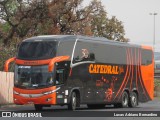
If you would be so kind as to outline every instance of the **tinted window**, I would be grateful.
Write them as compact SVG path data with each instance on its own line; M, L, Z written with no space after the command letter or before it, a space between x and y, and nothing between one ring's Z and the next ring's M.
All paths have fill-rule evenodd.
M94 45L94 50L96 61L102 63L106 63L121 64L126 64L126 53L125 48L121 47L122 46L108 44L96 43L98 44Z
M74 54L73 63L75 63L85 61L93 61L94 59L94 58L93 43L89 42L78 41L76 45L75 51Z
M45 41L43 42L22 42L22 44L20 46L18 54L18 58L23 59L29 59L33 60L38 59L47 59L55 57L56 53L56 42L54 41Z
M78 40L76 47L74 57L74 62L72 63L80 62L85 60L86 61L96 61L98 63L103 63L120 64L126 64L126 53L125 48L117 45L114 45L95 42L89 42L83 41L85 42L79 41Z
M140 64L144 65L148 65L152 63L152 51L150 50L142 50L142 54L141 52L142 58L142 62L141 60L142 63Z
M58 56L66 56L67 55L71 57L72 56L73 48L75 41L61 41L59 45L58 49L57 53L58 51L57 55L58 53Z

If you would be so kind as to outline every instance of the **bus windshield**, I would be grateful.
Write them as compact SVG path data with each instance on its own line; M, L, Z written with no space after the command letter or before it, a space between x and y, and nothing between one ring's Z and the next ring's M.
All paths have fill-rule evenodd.
M55 41L32 41L28 42L22 42L22 44L20 45L17 58L25 60L36 60L40 59L40 60L44 59L48 59L52 58L56 56L56 50L57 42Z
M54 85L53 76L53 72L51 73L48 72L48 67L47 65L41 66L20 66L16 65L15 70L15 79L14 83L16 87L29 89L40 88L52 86Z

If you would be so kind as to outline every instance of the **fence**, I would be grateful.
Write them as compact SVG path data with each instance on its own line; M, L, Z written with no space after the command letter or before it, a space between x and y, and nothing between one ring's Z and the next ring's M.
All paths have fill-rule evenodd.
M0 72L0 105L3 104L13 103L13 86L14 82L13 77L14 79L14 73L8 72L9 73L4 72Z

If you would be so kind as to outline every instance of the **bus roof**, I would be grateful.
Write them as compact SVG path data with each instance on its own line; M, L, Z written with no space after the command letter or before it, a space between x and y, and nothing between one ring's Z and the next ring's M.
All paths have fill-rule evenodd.
M139 45L133 44L122 42L110 40L106 38L102 37L87 36L75 35L40 35L42 36L37 36L26 39L24 41L30 42L35 41L48 41L46 40L52 41L50 40L59 41L66 41L71 40L76 41L77 39L80 40L84 40L92 42L94 41L97 42L104 42L108 44L114 44L122 46L128 46L141 48L143 46Z

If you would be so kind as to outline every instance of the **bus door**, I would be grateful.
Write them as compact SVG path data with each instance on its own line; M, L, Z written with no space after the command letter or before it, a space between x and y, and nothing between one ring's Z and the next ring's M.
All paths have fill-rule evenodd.
M58 90L58 88L60 88L57 93L56 95L57 97L56 103L59 104L63 104L64 102L64 95L65 97L64 90L64 85L63 87L65 80L65 69L61 68L57 68L56 70L55 79L55 84Z

